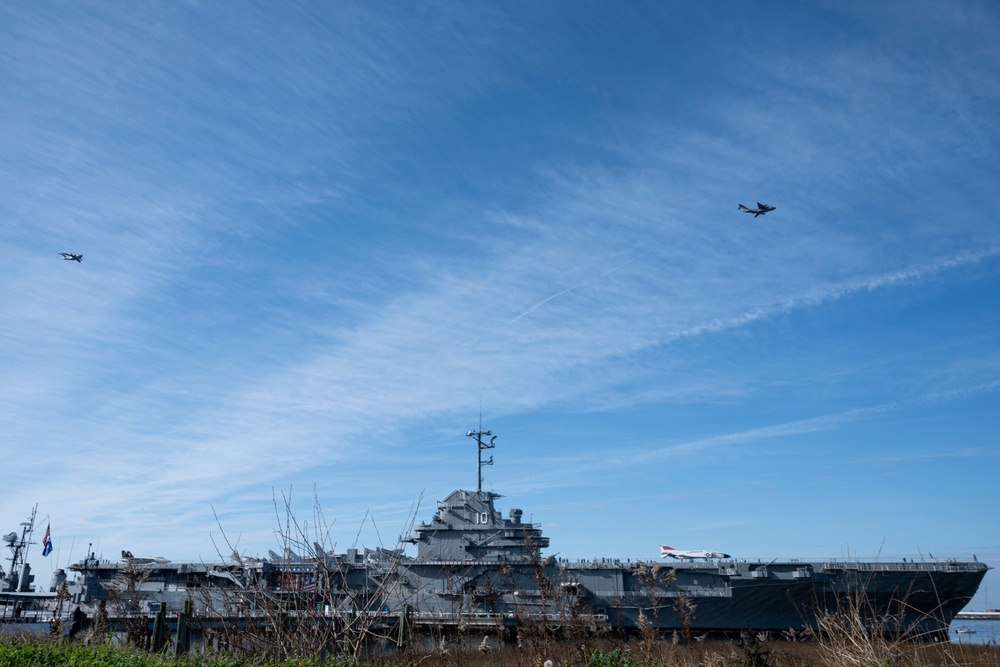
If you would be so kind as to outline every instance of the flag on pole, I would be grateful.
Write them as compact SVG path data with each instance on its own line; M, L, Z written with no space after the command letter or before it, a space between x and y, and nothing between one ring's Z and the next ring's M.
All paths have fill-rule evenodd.
M51 552L53 548L50 533L50 523L47 527L42 543L43 547L42 556L47 557Z

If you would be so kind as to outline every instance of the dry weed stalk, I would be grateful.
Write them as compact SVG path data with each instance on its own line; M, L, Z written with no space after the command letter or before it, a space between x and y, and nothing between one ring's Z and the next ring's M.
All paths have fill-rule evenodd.
M55 598L55 605L53 611L53 619L50 624L50 628L49 632L52 637L60 637L63 633L63 624L62 620L64 608L66 601L70 599L67 582L63 581L57 591Z
M398 542L392 550L383 550L378 564L348 562L334 555L331 524L327 522L320 502L314 493L312 531L308 522L300 521L293 509L290 492L273 501L278 528L274 531L281 551L280 560L264 561L241 557L216 517L224 541L232 555L231 588L203 589L203 606L215 613L204 629L214 649L239 657L258 661L312 659L329 656L348 657L357 662L369 646L402 643L402 636L392 634L393 625L399 633L405 626L405 619L399 619L399 625L389 624L382 610L385 601L399 584L400 576L384 576L401 572L402 549ZM352 574L365 581L362 587L348 584Z
M143 648L147 641L148 629L148 618L141 604L148 599L146 594L142 589L150 573L149 569L132 562L126 562L107 586L108 595L107 600L111 607L113 615L123 627L128 645L137 648ZM98 625L106 624L107 612L104 608L105 622Z
M681 627L681 636L685 644L692 644L693 638L692 626L695 616L696 605L691 598L685 595L674 598L673 607L678 617Z
M904 653L901 644L903 640L897 633L893 632L895 620L892 616L879 616L874 614L870 604L864 596L858 593L853 593L838 599L837 608L820 613L817 618L817 643L819 652L827 664L839 667L893 667L901 664Z
M660 636L661 611L667 599L667 588L676 581L676 573L674 569L656 564L649 564L641 563L637 566L636 575L637 579L643 584L644 592L649 603L653 622L647 619L644 611L640 609L637 623L639 635L641 639L641 656L644 664L652 664L654 648Z

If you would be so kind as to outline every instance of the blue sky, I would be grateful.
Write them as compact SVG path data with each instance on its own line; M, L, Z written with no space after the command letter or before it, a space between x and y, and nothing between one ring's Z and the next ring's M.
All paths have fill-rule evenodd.
M483 484L544 528L560 557L657 558L659 545L720 549L742 558L972 557L1000 566L1000 529L994 512L1000 467L1000 227L1000 10L993 3L407 3L33 3L0 4L0 445L5 481L0 514L7 533L37 504L55 537L54 561L31 556L40 580L92 547L111 558L123 549L175 559L215 559L221 526L245 554L276 547L273 498L287 493L305 521L319 499L337 547L393 545L413 514L424 520L452 489L475 487L475 447L464 434L480 422L500 436ZM778 208L757 220L736 210L759 200ZM1000 602L1000 577L991 571L989 589ZM59 251L83 253L83 263L64 262Z

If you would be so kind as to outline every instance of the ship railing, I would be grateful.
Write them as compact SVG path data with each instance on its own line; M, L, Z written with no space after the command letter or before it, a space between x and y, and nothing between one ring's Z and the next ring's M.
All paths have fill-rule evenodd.
M660 598L678 598L682 597L695 598L709 598L716 597L723 598L732 597L732 589L728 587L722 588L706 588L695 587L679 590L665 590L657 591L656 596ZM594 597L602 597L628 599L646 599L649 595L642 591L624 591L613 589L609 590L596 590L592 592Z
M493 613L456 613L444 612L424 611L422 612L413 612L408 616L412 622L424 623L453 622L461 622L472 625L494 625L503 622L506 618L505 614Z
M5 615L0 614L0 621L5 624L30 623L42 623L53 622L57 620L63 623L68 623L71 619L70 614L64 613L57 617L49 610L22 610L17 617L9 612Z
M522 612L492 613L460 613L427 611L425 612L413 612L409 616L411 622L423 625L427 624L460 623L468 625L498 625L526 619L562 622L567 622L571 620L604 623L608 623L608 615L603 613L570 615L563 613L526 613Z
M853 562L827 561L823 566L823 570L853 570L867 572L974 572L983 568L982 564L977 562L963 562L950 560L948 561L914 561L877 563L879 562Z
M570 621L568 620L597 621L604 622L608 621L608 614L579 614L573 615L562 613L546 613L538 612L536 613L522 613L518 614L510 613L508 617L513 618L517 617L530 619L541 620Z
M598 560L559 560L558 565L564 568L579 569L606 569L610 567L617 568L629 565L624 561L616 559L604 559Z
M501 560L497 559L479 560L418 560L410 561L406 564L417 567L422 566L440 566L444 565L455 566L467 566L471 567L480 566L495 566L499 564L509 565L526 564L530 564L530 558L526 557L522 559L509 558Z

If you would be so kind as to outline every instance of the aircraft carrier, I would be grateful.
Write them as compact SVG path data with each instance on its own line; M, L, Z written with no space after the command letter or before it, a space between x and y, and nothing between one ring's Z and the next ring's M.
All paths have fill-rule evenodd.
M483 454L496 440L489 431L469 431L479 451L477 490L456 490L439 503L431 520L414 525L411 534L395 549L351 549L339 554L325 551L318 543L295 552L290 546L265 558L250 558L234 553L230 561L214 563L173 563L161 558L136 558L126 550L121 561L100 559L93 554L68 567L75 575L71 581L60 569L53 578L50 596L66 582L64 608L78 607L91 615L102 600L111 614L175 613L186 605L203 618L248 620L279 607L285 613L308 614L314 624L366 617L375 623L442 628L500 628L511 634L535 623L554 628L606 629L633 632L640 628L697 633L737 633L744 630L792 633L814 631L824 614L847 609L857 611L886 632L946 638L950 622L974 595L989 567L975 560L829 561L804 562L791 559L755 562L726 558L704 560L630 561L611 557L580 562L543 555L550 542L537 524L523 522L523 510L511 508L505 518L495 505L501 495L482 489ZM8 596L4 620L8 620L13 596Z

